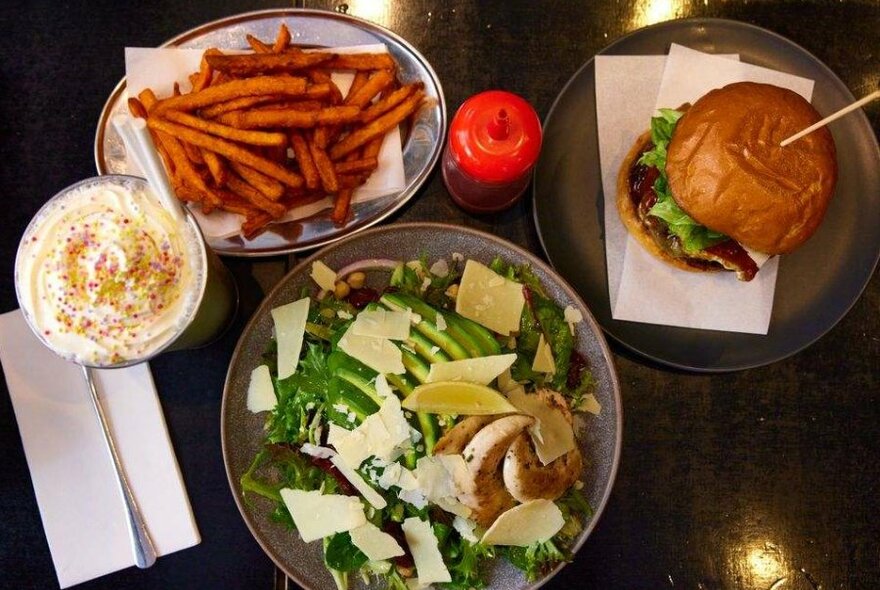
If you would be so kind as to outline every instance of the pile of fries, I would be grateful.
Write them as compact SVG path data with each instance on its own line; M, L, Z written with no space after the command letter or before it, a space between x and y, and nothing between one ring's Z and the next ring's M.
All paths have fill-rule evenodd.
M156 146L165 163L178 199L199 204L206 213L218 208L245 216L241 233L250 240L290 209L332 196L334 204L331 219L342 226L349 217L352 194L378 166L378 153L385 135L417 111L425 98L421 83L399 85L396 75L396 64L389 53L334 54L332 50L306 51L291 45L291 33L283 24L272 46L248 35L247 40L255 53L226 55L214 47L204 52L199 71L191 75L192 91L183 95L176 84L173 96L161 99L149 88L127 102L132 115L145 118ZM354 79L345 97L331 79L331 71L354 70Z

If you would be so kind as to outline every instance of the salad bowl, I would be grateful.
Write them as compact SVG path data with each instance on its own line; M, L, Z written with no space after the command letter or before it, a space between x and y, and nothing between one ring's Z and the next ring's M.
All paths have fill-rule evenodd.
M333 589L335 580L325 566L321 542L304 543L296 531L280 522L276 510L278 504L243 490L242 480L262 447L266 433L266 415L252 413L247 408L248 387L253 369L264 362L263 356L273 337L272 309L300 298L304 292L316 293L318 289L311 277L312 264L318 260L333 269L351 268L371 259L418 260L473 260L488 265L497 257L510 265L528 265L550 299L561 308L571 307L580 312L582 320L571 325L575 338L575 349L585 360L594 382L591 390L600 409L574 414L577 443L583 458L582 493L592 511L583 517L579 531L567 548L573 559L594 528L610 496L621 453L622 415L619 385L609 349L599 326L574 290L545 263L519 247L492 235L463 227L432 223L395 224L369 230L327 247L302 262L287 274L266 297L245 328L232 357L224 389L221 416L221 433L224 461L231 490L243 518L257 541L277 566L302 587L310 589ZM535 588L549 580L565 563L560 564L532 580L504 559L498 558L488 563L483 575L487 588L509 590ZM381 288L389 273L369 272L367 282L375 288ZM351 587L364 587L364 583L353 576Z

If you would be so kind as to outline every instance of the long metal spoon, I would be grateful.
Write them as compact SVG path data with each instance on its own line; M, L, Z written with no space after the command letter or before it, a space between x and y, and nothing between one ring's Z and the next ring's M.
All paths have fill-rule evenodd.
M130 539L135 558L135 564L140 568L148 568L154 564L157 557L156 552L129 484L119 457L107 419L93 380L90 367L82 366L83 374L88 385L93 406L101 424L104 437L108 450L112 458L118 485L124 502L128 524Z

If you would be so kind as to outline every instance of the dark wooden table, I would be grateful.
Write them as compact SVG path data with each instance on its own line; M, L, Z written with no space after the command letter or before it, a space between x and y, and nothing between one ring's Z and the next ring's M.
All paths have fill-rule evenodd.
M694 375L656 367L613 344L625 411L623 458L613 495L597 529L574 561L548 587L735 589L788 590L880 587L880 465L876 432L880 419L880 283L876 272L865 293L841 322L821 340L796 356L763 368L723 375ZM566 80L596 52L622 34L658 21L694 15L737 19L768 28L801 44L838 74L857 97L872 91L880 80L880 2L664 0L562 2L350 0L296 3L310 8L337 9L378 22L406 38L424 54L440 75L451 112L469 95L488 88L505 88L527 97L543 117ZM11 273L18 240L32 214L57 190L95 172L92 149L96 121L106 97L123 74L124 46L153 46L200 23L244 11L280 6L266 1L111 2L105 1L4 3L1 9L0 191L2 206L0 313L17 307ZM274 569L243 524L229 491L220 454L219 423L220 395L228 361L240 330L268 287L280 277L290 260L278 258L263 261L227 260L243 289L242 311L232 332L208 349L165 355L151 364L203 541L198 547L162 558L148 571L127 570L84 584L81 588L269 589ZM5 384L0 400L0 448L4 457L0 496L0 588L51 588L57 586ZM454 207L437 173L391 222L440 219L486 230L541 253L528 199L502 216L474 217ZM867 108L875 133L880 127L880 103Z

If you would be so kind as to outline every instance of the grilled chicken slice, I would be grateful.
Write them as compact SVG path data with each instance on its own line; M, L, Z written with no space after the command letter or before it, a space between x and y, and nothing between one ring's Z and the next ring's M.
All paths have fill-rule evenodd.
M485 416L471 416L462 420L442 436L435 445L433 451L435 455L442 454L446 455L455 454L461 454L467 445L477 433L481 429L498 418L498 415L489 415Z
M515 501L505 488L500 466L511 443L530 426L535 422L533 417L521 415L510 415L493 421L478 431L464 449L463 454L468 467L468 479L463 484L458 500L472 510L471 518L484 528L490 526L500 513L513 506Z
M538 499L554 500L561 496L580 476L583 464L580 450L576 447L545 466L540 460L535 450L531 436L524 432L515 439L506 452L503 468L503 481L508 491L517 501L522 502ZM561 413L569 427L573 427L573 416L564 397L559 393L549 389L541 389L535 395L552 411Z
M564 494L577 480L582 470L582 457L579 449L575 448L547 465L543 465L534 450L531 437L524 433L518 436L508 449L504 459L503 474L503 481L510 495L519 502L525 502L537 499L555 500Z

